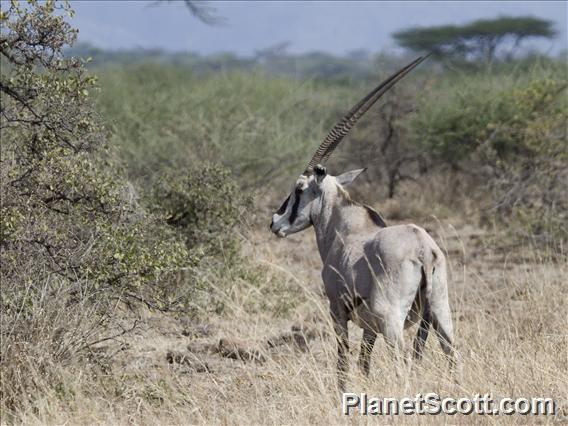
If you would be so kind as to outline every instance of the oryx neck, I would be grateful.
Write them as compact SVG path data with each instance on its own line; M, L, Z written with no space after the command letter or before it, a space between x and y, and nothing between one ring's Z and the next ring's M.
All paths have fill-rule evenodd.
M333 250L337 250L353 236L362 232L367 233L386 226L386 224L378 212L367 206L358 203L352 200L347 192L335 184L335 188L326 190L322 195L318 213L313 220L316 238L321 257L323 262Z

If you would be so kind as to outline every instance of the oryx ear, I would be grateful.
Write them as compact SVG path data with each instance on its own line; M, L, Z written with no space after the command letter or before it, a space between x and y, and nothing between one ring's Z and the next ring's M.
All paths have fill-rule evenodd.
M342 186L346 186L352 183L360 174L366 170L366 168L362 168L364 169L359 169L350 171L342 174L336 177L337 182Z
M318 185L321 183L327 174L326 168L320 164L319 164L314 167L314 173L316 181Z

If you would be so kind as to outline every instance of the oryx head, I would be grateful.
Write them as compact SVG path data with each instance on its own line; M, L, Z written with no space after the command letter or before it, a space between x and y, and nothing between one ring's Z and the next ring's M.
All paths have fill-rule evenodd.
M278 210L273 216L270 228L277 236L282 237L301 231L311 226L321 204L322 195L329 189L338 185L345 186L352 182L364 169L356 170L337 176L328 175L323 165L331 155L333 151L356 123L372 105L400 80L428 56L417 59L385 80L359 102L334 126L316 151L305 170L295 182L289 195Z

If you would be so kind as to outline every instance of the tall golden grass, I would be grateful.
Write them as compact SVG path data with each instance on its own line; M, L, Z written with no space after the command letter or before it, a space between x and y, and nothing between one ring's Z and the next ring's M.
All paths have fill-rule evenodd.
M138 312L139 328L134 332L101 344L91 356L91 362L76 360L64 365L37 363L37 354L21 352L24 380L35 380L37 394L8 417L3 417L3 423L49 424L124 424L329 424L367 422L365 418L343 416L335 381L336 346L319 275L320 262L311 231L277 241L267 232L252 230L246 236L245 251L258 278L254 280L241 276L227 277L231 284L213 289L226 306L220 315L209 314L197 322L148 311ZM568 336L567 332L568 290L565 279L568 269L565 254L521 246L507 247L485 243L492 236L464 220L442 220L426 223L450 258L450 296L456 331L456 342L465 364L459 385L449 376L446 361L433 334L428 340L424 359L401 378L396 377L385 343L378 339L373 353L370 377L364 378L358 373L356 362L361 332L355 327L350 328L351 362L348 390L380 397L401 397L434 392L443 397L471 397L477 393L489 393L496 399L504 397L553 397L557 402L557 415L539 418L519 416L394 416L378 419L390 423L450 423L513 424L531 422L551 423L565 419L568 414ZM233 359L222 356L218 347L221 339L234 341L245 351L258 353L258 359ZM268 341L286 336L292 326L299 327L307 342L306 347L289 342L269 345ZM415 330L410 330L407 336L409 344ZM48 369L51 373L45 378L41 369Z

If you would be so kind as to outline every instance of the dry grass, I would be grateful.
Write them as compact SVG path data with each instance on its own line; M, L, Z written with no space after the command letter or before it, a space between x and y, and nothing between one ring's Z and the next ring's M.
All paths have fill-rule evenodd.
M320 263L312 233L308 232L282 240L275 240L266 232L257 231L248 236L247 254L260 269L264 279L255 285L238 276L224 298L228 309L221 315L211 315L199 324L150 312L141 313L141 327L135 332L100 348L100 356L91 363L82 360L70 365L51 365L51 381L55 376L61 385L42 384L41 374L36 378L41 396L2 422L90 424L94 423L179 424L332 424L345 422L335 385L335 343L319 276ZM568 268L565 257L558 253L544 253L521 247L500 250L494 245L484 244L488 236L475 227L458 225L456 229L447 223L432 222L428 226L451 259L451 296L458 346L464 360L464 372L459 386L446 373L446 363L434 338L429 338L424 359L402 381L395 377L384 343L379 338L373 354L371 375L367 380L357 373L356 362L361 331L353 327L350 334L352 345L350 391L384 397L413 396L417 393L437 392L440 396L464 397L489 392L495 397L554 397L559 405L558 420L568 415L568 337L567 333L568 289L565 284ZM520 416L482 417L455 416L444 420L453 423L525 423L528 419ZM227 358L231 354L219 350L219 339L233 340L242 352L256 355L244 360ZM400 417L389 417L387 422L430 423L440 421L434 417ZM284 286L285 292L276 292L278 299L267 305L258 298L274 285ZM292 326L301 327L300 346L286 339ZM275 309L281 298L292 308L283 310ZM555 419L550 417L538 420L551 424Z

